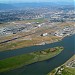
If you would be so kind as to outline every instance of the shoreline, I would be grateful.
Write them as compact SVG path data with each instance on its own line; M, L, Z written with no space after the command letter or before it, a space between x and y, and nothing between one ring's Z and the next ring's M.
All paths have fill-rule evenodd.
M73 68L67 65L69 64L69 63L75 60L75 53L72 57L63 64L60 66L56 68L46 75L52 75L50 74L55 75L59 68L62 72L64 69L66 70L67 69L74 69L75 71L75 67ZM62 68L63 70L61 70ZM59 75L58 73L57 75Z

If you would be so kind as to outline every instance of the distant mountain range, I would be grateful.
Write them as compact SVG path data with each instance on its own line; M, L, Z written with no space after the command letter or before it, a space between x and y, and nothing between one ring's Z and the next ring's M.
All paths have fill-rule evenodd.
M34 7L47 6L51 6L49 5L54 6L67 5L73 5L75 3L64 3L66 2L61 3L55 2L56 3L52 2L44 2L40 3L18 3L8 4L0 3L0 9L12 9L17 8L30 7Z
M15 8L12 4L8 4L0 3L0 9L11 9Z

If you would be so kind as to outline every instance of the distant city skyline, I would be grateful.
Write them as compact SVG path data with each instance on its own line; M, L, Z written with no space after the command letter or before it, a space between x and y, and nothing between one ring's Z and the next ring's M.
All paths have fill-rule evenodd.
M71 2L75 1L75 0L0 0L0 3L17 3L30 2L63 2L61 1L66 2Z

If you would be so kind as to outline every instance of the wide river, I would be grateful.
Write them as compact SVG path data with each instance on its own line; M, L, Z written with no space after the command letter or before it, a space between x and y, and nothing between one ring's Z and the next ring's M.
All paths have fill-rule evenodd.
M11 51L8 51L0 52L0 60L10 57L23 54L28 53L35 51L39 51L45 49L54 47L59 46L63 46L64 48L64 50L58 55L50 59L44 61L38 62L25 66L22 67L17 69L2 73L0 73L0 75L45 75L49 72L53 70L55 68L65 63L68 59L72 57L75 53L74 49L75 49L74 47L75 35L73 35L71 36L65 37L64 39L58 42L52 43L53 44L48 44L37 46L28 47L15 50Z

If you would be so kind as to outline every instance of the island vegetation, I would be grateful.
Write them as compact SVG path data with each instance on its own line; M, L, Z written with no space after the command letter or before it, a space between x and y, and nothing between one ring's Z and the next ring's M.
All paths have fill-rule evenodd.
M0 61L0 72L8 71L16 68L19 68L25 65L31 64L35 62L46 60L51 58L59 54L63 49L63 47L56 47L52 48L40 51L29 53L16 56L15 56L1 60Z

